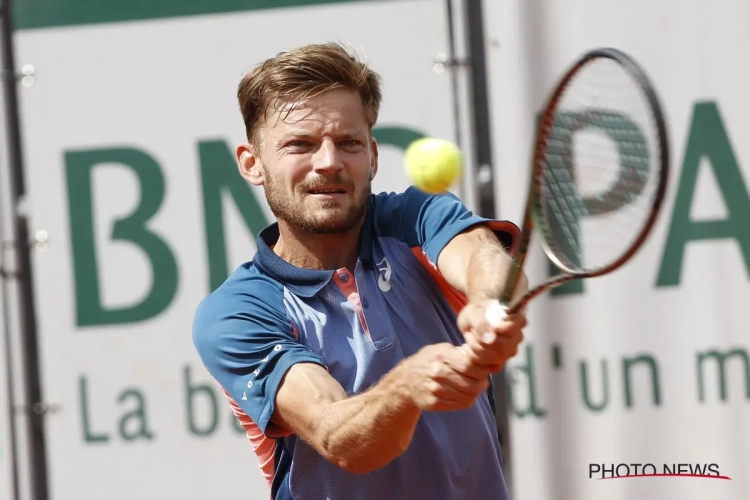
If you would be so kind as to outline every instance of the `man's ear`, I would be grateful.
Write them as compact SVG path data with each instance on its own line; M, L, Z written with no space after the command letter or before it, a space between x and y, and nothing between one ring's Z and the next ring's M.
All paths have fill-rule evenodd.
M377 173L378 167L378 146L377 141L373 138L371 142L371 169L370 180L372 181Z
M239 171L242 177L247 181L256 186L262 186L265 181L264 173L260 158L257 154L254 145L245 143L238 146L236 150L236 155L238 162Z

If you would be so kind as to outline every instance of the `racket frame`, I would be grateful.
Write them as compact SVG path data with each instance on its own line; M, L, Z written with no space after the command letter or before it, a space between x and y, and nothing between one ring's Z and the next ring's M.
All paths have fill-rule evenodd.
M579 58L566 72L549 98L537 127L532 157L531 175L521 231L521 237L507 277L504 289L499 301L506 309L507 314L517 313L535 297L551 289L577 279L584 279L605 275L619 268L634 256L648 237L660 212L665 196L669 175L670 155L665 117L657 94L645 72L633 58L620 50L606 47L589 51ZM564 264L557 256L542 232L537 230L542 221L541 192L541 177L549 128L553 126L559 102L571 79L587 64L601 58L612 59L621 66L640 88L649 106L655 124L658 141L658 156L660 160L658 185L646 221L635 239L623 254L606 266L592 270L575 270ZM522 271L525 264L533 232L538 237L544 253L562 272L530 290L514 300Z

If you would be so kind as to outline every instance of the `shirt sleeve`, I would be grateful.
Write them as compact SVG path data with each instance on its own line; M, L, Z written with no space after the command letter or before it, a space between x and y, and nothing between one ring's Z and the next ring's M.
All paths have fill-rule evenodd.
M295 363L310 362L324 366L321 358L304 345L298 342L292 325L286 314L283 304L283 292L278 285L259 279L251 283L216 291L198 306L193 323L193 342L203 363L211 375L264 434L275 434L270 420L274 411L276 395L284 375Z
M437 195L426 193L412 186L401 194L381 194L376 200L376 222L380 232L397 237L412 247L420 247L431 262L436 263L440 253L450 240L460 233L478 224L486 224L493 230L509 253L513 254L521 232L516 225L508 221L487 219L473 213L452 192Z

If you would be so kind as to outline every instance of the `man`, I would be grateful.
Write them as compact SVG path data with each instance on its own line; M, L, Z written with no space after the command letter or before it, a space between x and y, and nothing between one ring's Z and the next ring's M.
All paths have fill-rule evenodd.
M193 341L208 371L222 387L254 446L274 499L507 499L488 380L515 353L527 320L519 314L492 328L483 312L500 293L519 231L512 223L485 220L472 214L451 194L431 196L412 188L401 194L371 194L371 182L378 170L378 147L370 134L378 116L381 97L380 77L338 44L309 45L265 61L243 78L237 90L248 141L236 149L241 175L254 186L262 186L277 221L258 234L256 255L199 305L194 322Z

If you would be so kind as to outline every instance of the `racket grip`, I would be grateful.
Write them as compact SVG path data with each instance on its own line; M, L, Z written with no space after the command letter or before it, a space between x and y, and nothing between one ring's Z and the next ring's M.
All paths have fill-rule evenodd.
M493 327L499 327L506 318L507 316L506 307L502 305L499 301L495 300L489 304L485 312L485 317L489 323Z

